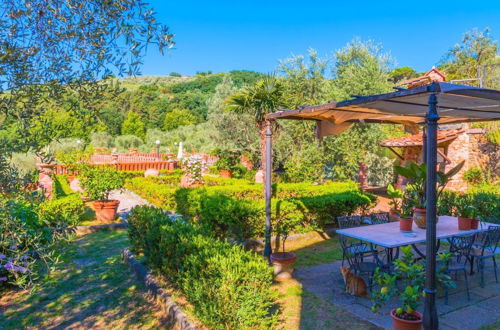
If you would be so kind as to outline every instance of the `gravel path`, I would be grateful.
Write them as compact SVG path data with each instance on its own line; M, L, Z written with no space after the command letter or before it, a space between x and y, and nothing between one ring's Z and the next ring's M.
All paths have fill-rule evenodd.
M133 207L140 205L147 205L154 206L147 201L136 194L126 189L120 190L115 190L110 193L110 199L115 199L120 201L118 209L118 214L121 218L125 220Z

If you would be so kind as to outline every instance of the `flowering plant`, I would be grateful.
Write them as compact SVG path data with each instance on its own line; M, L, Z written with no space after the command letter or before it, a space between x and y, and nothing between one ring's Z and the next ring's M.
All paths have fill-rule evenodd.
M202 174L207 168L205 163L199 155L194 155L184 159L185 171L187 178L187 182L189 185L198 184L204 184L204 180Z

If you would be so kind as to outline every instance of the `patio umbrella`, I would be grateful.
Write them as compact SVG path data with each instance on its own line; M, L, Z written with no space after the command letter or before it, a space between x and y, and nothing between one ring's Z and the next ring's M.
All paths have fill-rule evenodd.
M334 102L316 106L309 106L294 110L285 110L267 115L268 121L282 119L307 120L317 121L317 137L339 134L353 123L362 121L368 123L392 123L410 125L423 125L426 129L426 135L424 141L424 160L427 165L428 179L426 185L427 214L426 219L427 226L426 235L426 278L424 316L424 328L429 329L438 329L438 318L435 304L436 232L436 171L437 149L437 124L448 124L500 120L500 91L441 82L432 83L409 89L403 89L390 93L366 96L340 102ZM267 257L271 252L270 238L271 222L271 196L272 130L269 122L266 134L267 140L266 148L267 158L265 181L266 219L266 244L264 253Z

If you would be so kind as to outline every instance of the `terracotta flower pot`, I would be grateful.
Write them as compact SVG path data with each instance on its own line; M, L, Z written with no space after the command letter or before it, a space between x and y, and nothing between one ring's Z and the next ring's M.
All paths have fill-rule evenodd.
M398 221L399 221L399 215L396 210L392 209L390 209L389 212L389 220L393 222Z
M392 309L394 310L391 310L390 314L393 320L393 328L396 330L418 330L422 329L422 324L423 318L422 314L421 314L417 312L413 312L412 315L418 317L418 320L406 320L398 317L395 313L396 309Z
M473 219L472 218L458 217L458 229L466 231L471 230L471 223Z
M219 171L220 176L224 178L232 178L232 172L230 170L226 170L224 169Z
M412 227L413 219L411 218L407 218L399 217L400 229L400 231L406 232L410 232L412 231Z
M276 253L272 253L270 256L271 261L274 266L274 272L276 280L281 281L287 280L292 278L292 274L294 269L293 267L295 262L297 258L295 253L289 252L278 252Z
M93 201L92 204L96 214L97 220L104 221L112 221L116 218L117 210L118 206L120 202L119 200L104 200L100 201Z
M426 227L426 209L416 208L414 208L413 219L418 228L425 229Z
M471 221L471 229L478 229L479 223L479 219L477 218L472 218Z

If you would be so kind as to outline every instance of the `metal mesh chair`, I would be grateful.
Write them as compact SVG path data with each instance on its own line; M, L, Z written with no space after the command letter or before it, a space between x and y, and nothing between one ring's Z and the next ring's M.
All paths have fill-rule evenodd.
M389 215L389 213L385 212L381 212L377 213L372 213L371 216L371 220L372 224L381 224L390 222Z
M366 277L368 280L368 287L371 289L373 285L373 276L376 269L380 266L375 257L371 262L364 259L368 256L366 251L360 251L360 245L355 243L350 244L343 244L343 256L347 261L351 271L356 274L362 277ZM373 253L373 250L368 252Z
M498 246L500 239L500 226L489 226L488 229L482 237L482 240L473 245L472 255L476 260L477 268L481 275L481 287L484 287L484 274L485 260L491 258L493 262L495 279L498 284L497 266L495 256L496 250Z
M339 235L339 238L343 252L342 261L343 266L347 256L359 255L363 259L364 256L368 254L373 254L374 250L367 244L359 240L348 237L343 235ZM340 229L352 228L360 226L362 220L360 216L342 216L337 218L338 225Z
M450 246L449 250L453 255L453 256L446 265L446 271L448 274L455 273L455 279L458 279L458 274L463 271L466 288L467 297L470 301L470 296L467 272L467 262L471 265L473 264L471 253L472 247L474 243L476 235L467 235L465 236L455 236L449 239ZM448 291L446 288L445 295L445 304L448 304Z

